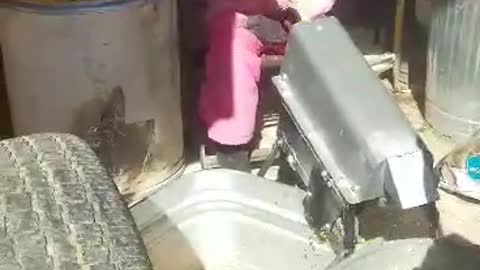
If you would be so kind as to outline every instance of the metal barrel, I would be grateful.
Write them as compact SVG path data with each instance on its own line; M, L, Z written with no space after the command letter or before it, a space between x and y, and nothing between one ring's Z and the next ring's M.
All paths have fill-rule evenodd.
M475 132L480 126L480 33L479 29L480 21L480 1L474 0L439 0L432 1L433 7L430 28L430 38L428 50L428 62L426 93L426 118L439 132L458 140L463 140Z
M127 193L137 193L130 180L151 170L155 171L155 182L161 182L177 171L183 160L183 135L180 102L178 41L176 0L113 0L109 1L85 1L56 4L39 4L32 1L8 1L0 3L2 29L1 40L6 81L13 126L15 135L43 132L60 132L73 133L93 142L93 147L100 145L99 150L110 162L113 167L128 175L125 187ZM141 182L143 191L150 189L151 185L142 182L152 181L152 177L143 177Z

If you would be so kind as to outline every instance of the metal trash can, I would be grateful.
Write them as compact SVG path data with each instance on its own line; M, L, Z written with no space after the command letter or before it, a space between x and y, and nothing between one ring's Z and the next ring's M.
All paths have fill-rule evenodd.
M480 126L480 32L478 26L480 19L480 1L474 0L437 0L432 2L433 6L430 30L430 37L427 62L426 115L427 120L441 133L457 140L463 140L473 134Z
M118 181L121 191L134 197L159 184L179 170L183 163L183 143L179 80L178 40L176 10L176 0L116 0L62 1L58 4L43 4L49 1L35 0L18 0L0 4L2 20L1 41L9 99L15 136L39 132L62 132L73 133L87 139L113 169L122 181Z
M428 31L430 24L432 12L432 5L434 1L428 0L416 0L415 3L415 14L417 21L422 28L424 30Z

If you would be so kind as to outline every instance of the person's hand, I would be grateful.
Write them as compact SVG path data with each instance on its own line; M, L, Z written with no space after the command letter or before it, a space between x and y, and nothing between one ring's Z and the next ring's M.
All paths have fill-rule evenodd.
M293 25L301 21L301 17L299 13L296 9L292 8L287 8L285 11L284 16L281 21L282 26L286 32L290 32Z

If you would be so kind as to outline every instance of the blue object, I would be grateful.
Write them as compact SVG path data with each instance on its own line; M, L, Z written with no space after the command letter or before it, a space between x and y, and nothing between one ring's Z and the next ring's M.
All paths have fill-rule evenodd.
M473 180L477 182L480 182L480 156L470 156L467 158L467 162L466 167L468 176Z

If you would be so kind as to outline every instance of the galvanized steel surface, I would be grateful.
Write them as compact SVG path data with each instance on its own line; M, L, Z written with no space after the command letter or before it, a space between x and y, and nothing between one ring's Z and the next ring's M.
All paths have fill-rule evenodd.
M300 270L323 269L336 257L328 246L318 242L313 232L308 226L304 216L302 202L306 194L302 191L295 188L243 173L225 170L209 170L186 176L170 183L148 199L133 208L132 212L146 244L154 269L189 270L206 269L255 269Z
M370 68L343 28L335 18L326 18L314 23L301 23L297 25L291 35L288 52L280 75L274 81L285 104L309 145L332 177L335 184L347 201L353 204L387 195L407 208L417 206L436 199L436 178L433 174L431 157L395 102L376 75Z
M426 112L427 120L439 131L458 140L462 140L474 133L480 126L480 1L474 0L432 0L433 7L428 54L427 87L426 92Z
M140 230L155 269L184 270L214 270L226 269L269 270L273 269L282 270L323 270L334 260L335 256L328 246L320 243L306 223L303 213L302 201L306 194L301 190L244 173L226 170L208 170L185 176L166 185L154 195L131 209L135 220ZM359 245L354 254L349 258L329 269L336 270L360 270L367 269L398 270L429 269L448 270L452 269L467 270L477 269L480 259L475 251L455 244L455 236L436 241L425 239L412 239L388 242L373 240Z

